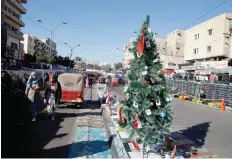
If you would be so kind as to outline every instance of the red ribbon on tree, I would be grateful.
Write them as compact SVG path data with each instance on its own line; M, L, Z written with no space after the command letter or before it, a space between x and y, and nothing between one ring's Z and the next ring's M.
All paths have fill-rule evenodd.
M133 123L134 127L134 128L138 129L138 123L136 119L135 119Z
M138 115L137 113L135 119L133 123L135 129L138 129L138 122L137 117L138 119Z
M142 31L142 35L140 40L138 44L136 49L138 53L142 54L144 49L144 45L145 37L144 31Z
M140 149L140 148L137 143L133 141L132 143L135 148L139 153Z
M123 107L120 107L119 110L119 118L120 122L123 122L123 118L122 113Z

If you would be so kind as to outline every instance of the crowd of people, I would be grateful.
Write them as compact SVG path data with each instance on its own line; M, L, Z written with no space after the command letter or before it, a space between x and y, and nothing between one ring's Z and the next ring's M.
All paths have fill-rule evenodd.
M227 74L223 73L220 73L216 74L213 72L212 72L209 74L207 74L201 75L194 72L184 72L183 74L172 72L173 73L165 74L166 79L184 80L189 81L207 81L211 83L223 83L227 84L232 85L232 75Z

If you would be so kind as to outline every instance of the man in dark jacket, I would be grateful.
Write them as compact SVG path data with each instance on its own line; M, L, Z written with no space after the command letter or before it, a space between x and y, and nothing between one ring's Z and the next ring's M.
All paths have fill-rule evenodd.
M55 109L57 105L58 105L61 98L61 86L59 82L57 80L57 76L55 74L51 73L49 73L49 81L45 83L45 89L44 100L44 104L47 104L47 111L48 115L50 115L53 117L50 119L54 120L55 119L54 116Z

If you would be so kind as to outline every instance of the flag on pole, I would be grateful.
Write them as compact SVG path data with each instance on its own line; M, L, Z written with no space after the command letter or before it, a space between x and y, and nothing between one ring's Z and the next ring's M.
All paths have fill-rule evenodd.
M144 31L142 31L142 35L140 40L138 44L136 49L139 54L142 54L144 49L144 44L145 36Z

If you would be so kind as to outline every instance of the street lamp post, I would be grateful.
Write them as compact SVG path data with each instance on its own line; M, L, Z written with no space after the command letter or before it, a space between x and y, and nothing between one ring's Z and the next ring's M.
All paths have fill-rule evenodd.
M51 61L52 51L52 43L53 33L56 28L61 25L66 24L68 23L64 21L64 22L61 23L56 25L57 26L54 26L51 30L47 30L50 31L51 35L50 36L51 40L50 38L50 53L49 57ZM42 20L38 19L35 21L42 23Z
M80 44L76 45L72 47L67 43L63 43L69 47L71 52L70 53L70 57L69 70L71 66L71 60L73 53L74 48L78 46L80 46Z

